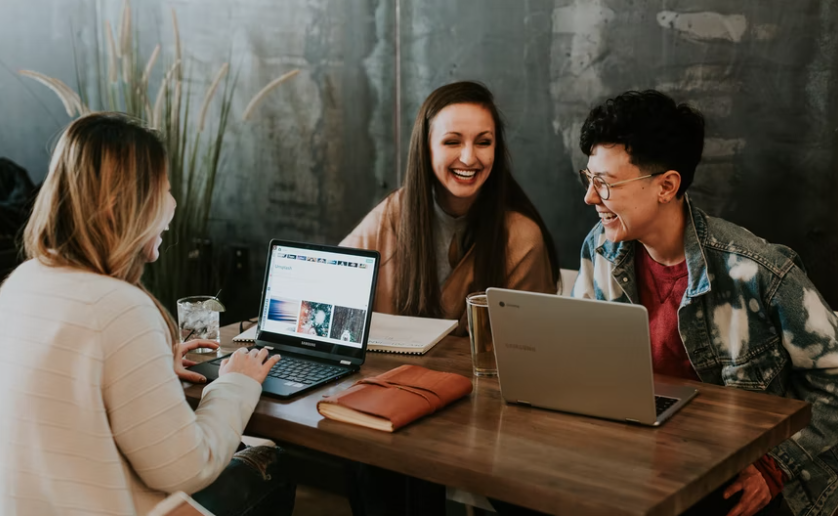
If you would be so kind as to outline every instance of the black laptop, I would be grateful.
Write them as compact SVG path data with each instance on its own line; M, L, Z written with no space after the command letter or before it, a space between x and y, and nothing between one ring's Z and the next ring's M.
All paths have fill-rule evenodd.
M255 346L283 356L273 368L263 384L263 393L279 397L289 397L356 372L364 362L380 258L379 252L350 248L272 240L269 249ZM223 356L191 367L210 381L216 379Z

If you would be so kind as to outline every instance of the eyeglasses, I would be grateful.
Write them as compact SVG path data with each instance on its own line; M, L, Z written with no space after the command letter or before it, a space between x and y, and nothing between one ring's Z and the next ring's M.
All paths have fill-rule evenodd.
M587 169L579 170L581 185L587 190L592 182L597 193L602 200L608 200L610 197L611 188L617 186L635 181L652 177L662 174L666 172L660 172L625 180L610 184L599 176L591 174Z

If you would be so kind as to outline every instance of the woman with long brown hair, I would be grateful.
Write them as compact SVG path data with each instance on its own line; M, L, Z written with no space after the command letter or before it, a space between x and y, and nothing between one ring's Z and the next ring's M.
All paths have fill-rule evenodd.
M194 341L180 347L172 317L140 283L144 265L157 259L161 236L174 215L175 202L169 191L166 150L157 135L134 119L115 113L96 113L71 122L59 140L23 237L28 260L13 271L0 290L0 451L0 514L145 514L169 493L184 490L217 514L239 513L258 514L258 502L268 502L273 514L291 514L295 488L242 464L249 463L270 472L278 466L276 449L244 450L247 455L231 462L245 426L261 395L261 384L276 359L266 359L266 352L240 350L221 366L221 377L205 389L202 401L194 413L186 401L179 378L201 381L182 369L183 352L207 341Z
M464 81L442 86L430 94L418 112L411 136L404 187L385 198L340 245L379 250L382 258L374 309L380 312L419 316L454 318L460 321L457 334L466 333L465 298L468 293L494 286L556 294L559 272L557 253L551 236L537 210L512 175L503 122L491 92L479 83Z
M503 122L490 90L476 82L457 82L439 88L430 94L418 112L411 136L404 186L381 202L340 245L378 250L382 258L373 310L393 314L458 319L457 335L467 334L466 295L492 286L556 294L559 275L558 260L552 237L533 204L512 176ZM428 515L445 513L445 487L363 464L350 465L354 483L349 496L355 516L383 516L393 514Z

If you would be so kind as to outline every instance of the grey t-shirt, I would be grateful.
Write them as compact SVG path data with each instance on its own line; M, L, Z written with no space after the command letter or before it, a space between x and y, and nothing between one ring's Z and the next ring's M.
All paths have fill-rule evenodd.
M439 284L441 287L453 270L449 261L449 251L453 238L458 238L458 245L462 245L462 240L467 224L466 216L454 217L445 212L434 199L434 238L438 277ZM459 249L462 255L463 250Z

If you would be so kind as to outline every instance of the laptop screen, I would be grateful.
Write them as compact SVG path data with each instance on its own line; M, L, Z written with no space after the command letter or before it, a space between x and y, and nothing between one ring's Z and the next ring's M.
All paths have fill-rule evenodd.
M260 339L293 346L297 348L352 357L362 357L371 316L371 306L377 271L377 253L352 249L327 246L288 243L272 241L267 267L259 327ZM270 335L284 338L272 339Z

